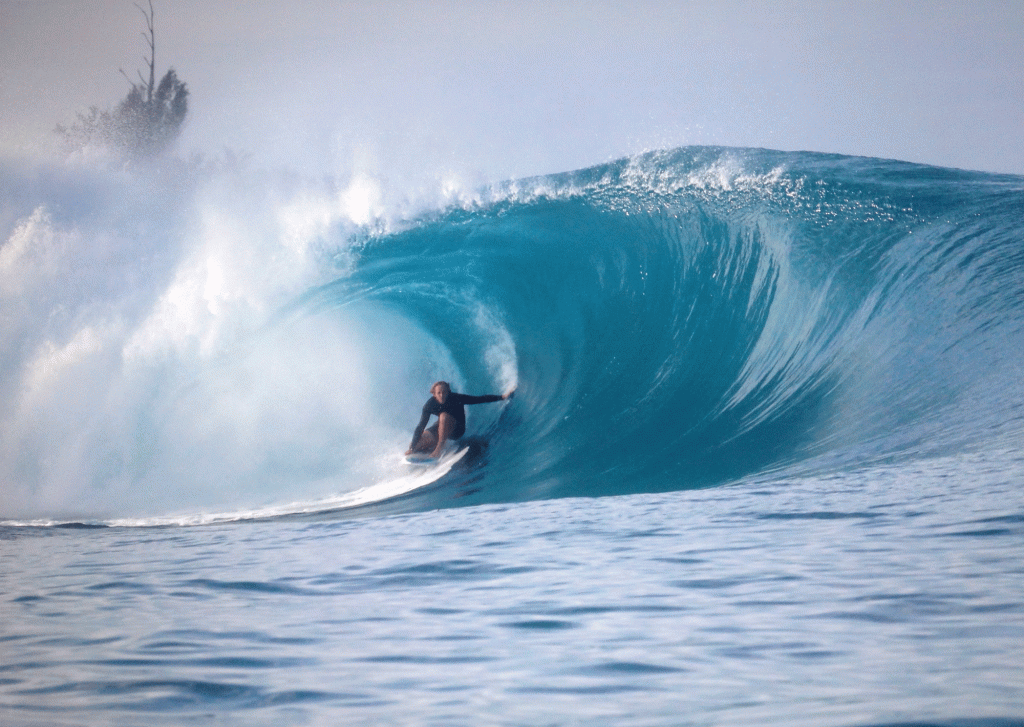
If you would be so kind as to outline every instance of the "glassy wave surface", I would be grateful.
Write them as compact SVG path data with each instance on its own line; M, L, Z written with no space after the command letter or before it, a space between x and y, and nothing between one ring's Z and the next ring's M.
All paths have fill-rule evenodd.
M3 177L5 241L0 249L1 387L0 474L7 492L0 517L8 522L157 523L433 509L446 506L706 488L750 478L847 472L862 466L1015 451L1024 429L1024 179L864 158L740 149L684 148L456 195L408 214L360 180L331 193L242 174L176 172L170 181L109 173L28 170L10 165ZM416 478L400 460L431 383L438 378L471 395L518 389L513 400L469 409L468 456L443 476Z

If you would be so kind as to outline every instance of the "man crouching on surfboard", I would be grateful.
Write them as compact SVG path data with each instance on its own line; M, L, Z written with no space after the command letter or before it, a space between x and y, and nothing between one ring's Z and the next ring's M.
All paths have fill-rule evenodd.
M411 445L406 454L431 452L430 456L435 459L439 457L447 440L458 440L465 432L465 405L495 402L512 398L514 389L503 395L493 395L473 396L452 392L449 383L440 380L431 386L431 397L423 406L421 419L414 432ZM428 429L425 429L431 415L437 415L438 421Z

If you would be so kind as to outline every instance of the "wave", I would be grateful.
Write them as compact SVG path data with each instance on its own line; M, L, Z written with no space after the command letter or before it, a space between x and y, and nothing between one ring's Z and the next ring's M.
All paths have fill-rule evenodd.
M120 208L93 182L68 195L68 181L40 183L28 214L8 214L12 231L0 252L5 326L3 476L17 496L3 515L81 511L104 514L210 511L213 502L250 513L252 503L318 502L404 476L393 455L404 449L431 381L444 378L466 393L492 393L519 386L510 404L472 407L469 425L480 454L416 496L374 511L562 497L611 495L708 487L752 477L832 472L974 451L1013 449L1022 431L1021 343L1024 326L1024 179L856 157L701 147L651 153L575 172L496 185L419 214L391 219L344 214L353 186L327 197L241 180L178 184L179 194ZM58 221L56 199L88 197ZM63 275L74 283L55 292L45 286ZM75 246L83 239L105 243L88 253ZM139 184L115 177L110 186Z

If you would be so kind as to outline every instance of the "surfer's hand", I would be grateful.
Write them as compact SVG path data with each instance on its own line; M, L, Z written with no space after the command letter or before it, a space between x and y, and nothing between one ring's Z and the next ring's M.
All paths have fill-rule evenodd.
M515 389L513 389L508 392L502 395L502 400L507 400L513 398L513 397L515 393Z

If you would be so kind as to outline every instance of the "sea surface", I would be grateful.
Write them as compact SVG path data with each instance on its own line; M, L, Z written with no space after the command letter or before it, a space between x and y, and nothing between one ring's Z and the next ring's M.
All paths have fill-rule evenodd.
M316 181L197 161L131 169L89 161L52 165L7 160L0 165L0 725L922 725L1021 727L1024 711L1024 178L826 154L690 147L650 153L579 171L416 197L396 195L366 179ZM470 407L464 456L439 468L410 467L401 458L432 382L440 378L467 394L516 392L509 401Z

